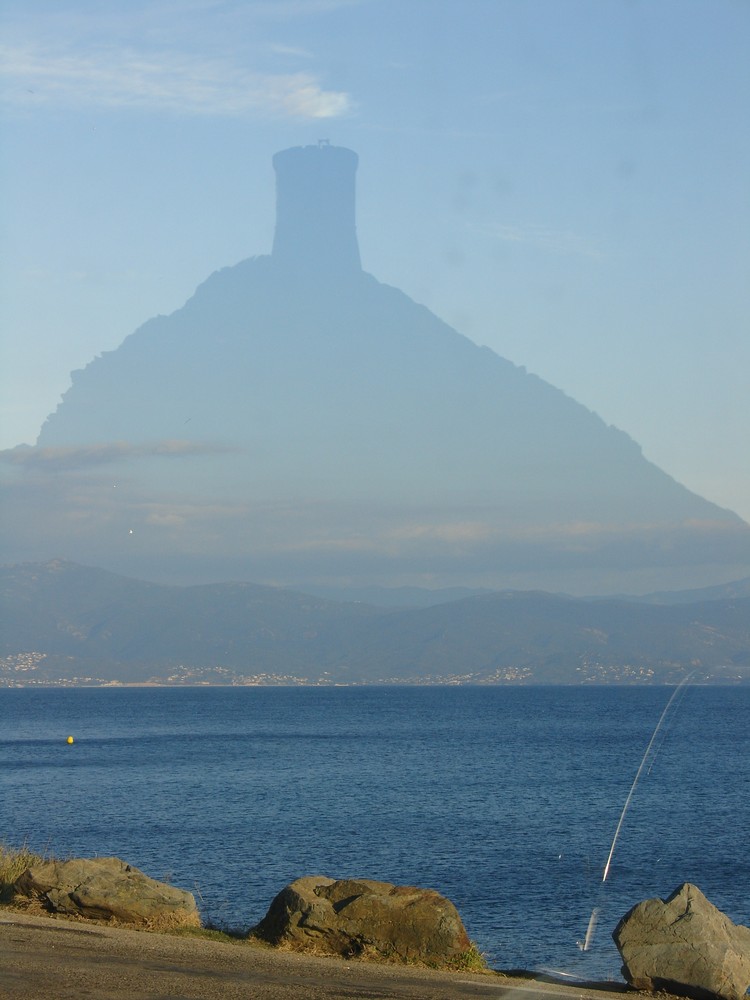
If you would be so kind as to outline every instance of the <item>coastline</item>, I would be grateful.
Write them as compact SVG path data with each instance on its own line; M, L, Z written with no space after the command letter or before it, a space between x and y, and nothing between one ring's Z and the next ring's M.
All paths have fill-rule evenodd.
M213 940L197 935L173 935L112 926L102 923L33 914L7 906L0 907L0 989L5 1000L42 1000L54 995L57 1000L80 1000L81 995L103 1000L130 1000L134 997L178 997L185 1000L300 1000L347 1000L372 997L411 1000L459 1000L486 997L514 997L518 1000L621 1000L623 994L633 993L625 984L563 982L492 971L486 973L440 972L404 965L392 965L305 955L242 941L234 943Z

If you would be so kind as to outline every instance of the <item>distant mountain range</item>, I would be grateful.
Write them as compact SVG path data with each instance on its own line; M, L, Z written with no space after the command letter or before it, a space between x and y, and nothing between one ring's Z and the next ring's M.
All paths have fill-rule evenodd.
M73 563L56 561L0 567L0 685L123 683L221 684L272 683L522 683L527 684L672 683L692 672L696 681L709 683L750 682L750 580L686 594L660 594L641 599L580 599L540 592L496 591L443 602L438 591L435 603L419 607L380 607L358 601L336 601L284 589L245 583L175 587L142 582Z
M497 589L458 587L432 589L421 587L388 587L380 586L358 587L338 587L310 586L304 592L336 601L355 601L382 607L394 608L401 607L424 607L452 602L471 597L498 594ZM631 595L610 595L610 600L614 598L641 603L658 604L680 604L746 597L750 597L750 577L740 580L704 588L656 592L635 597ZM587 600L601 600L601 597L589 596Z

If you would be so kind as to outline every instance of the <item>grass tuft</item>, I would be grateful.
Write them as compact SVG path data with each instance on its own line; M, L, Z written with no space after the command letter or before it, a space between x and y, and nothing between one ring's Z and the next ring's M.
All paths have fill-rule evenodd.
M12 887L16 880L29 868L44 862L46 858L32 851L25 845L19 848L12 848L0 842L0 901L5 902L9 901L12 896Z
M170 932L179 936L184 936L195 937L222 943L231 944L237 944L246 943L247 939L247 935L240 932L226 931L208 927L183 927Z
M482 973L489 972L488 967L485 959L474 942L471 942L469 949L455 958L450 966L457 971Z

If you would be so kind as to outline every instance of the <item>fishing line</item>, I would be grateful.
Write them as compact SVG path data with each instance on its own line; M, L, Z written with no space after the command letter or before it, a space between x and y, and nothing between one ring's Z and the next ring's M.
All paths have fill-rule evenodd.
M666 742L675 718L680 704L685 695L687 688L684 684L684 678L683 683L682 690L677 689L674 693L673 709L664 726L660 741L655 747L648 766L647 775L650 774L659 755Z
M643 771L659 733L672 705L685 688L694 675L695 670L681 680L673 692L660 716L643 756L623 806L603 871L601 882L605 883L609 875L612 859L625 819ZM595 931L599 913L599 907L595 906L592 911L584 941L579 943L580 950L585 951L589 949Z
M612 859L623 824L642 773L660 729L669 710L678 695L693 676L694 672L685 677L674 690L659 719L641 761L633 782L626 798L615 832L609 853L603 871L602 882L606 882L609 874Z

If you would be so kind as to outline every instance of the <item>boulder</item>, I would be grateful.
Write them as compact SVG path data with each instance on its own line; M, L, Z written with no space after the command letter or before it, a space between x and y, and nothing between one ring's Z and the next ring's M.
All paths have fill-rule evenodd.
M624 963L623 975L634 989L650 991L665 990L674 994L705 1000L743 1000L750 983L750 928L735 924L712 904L695 885L684 883L666 900L655 898L646 900L633 907L616 926L613 936Z
M117 858L97 858L44 862L28 868L13 884L15 897L38 901L48 911L102 920L113 920L158 929L166 929L177 926L201 926L194 897L191 893L152 879L136 868Z
M334 955L419 963L438 968L463 968L483 965L465 930L455 906L436 891L365 879L334 880L323 876L308 876L296 880L281 891L273 901L265 917L252 931L252 935L275 945L282 945L300 950Z

